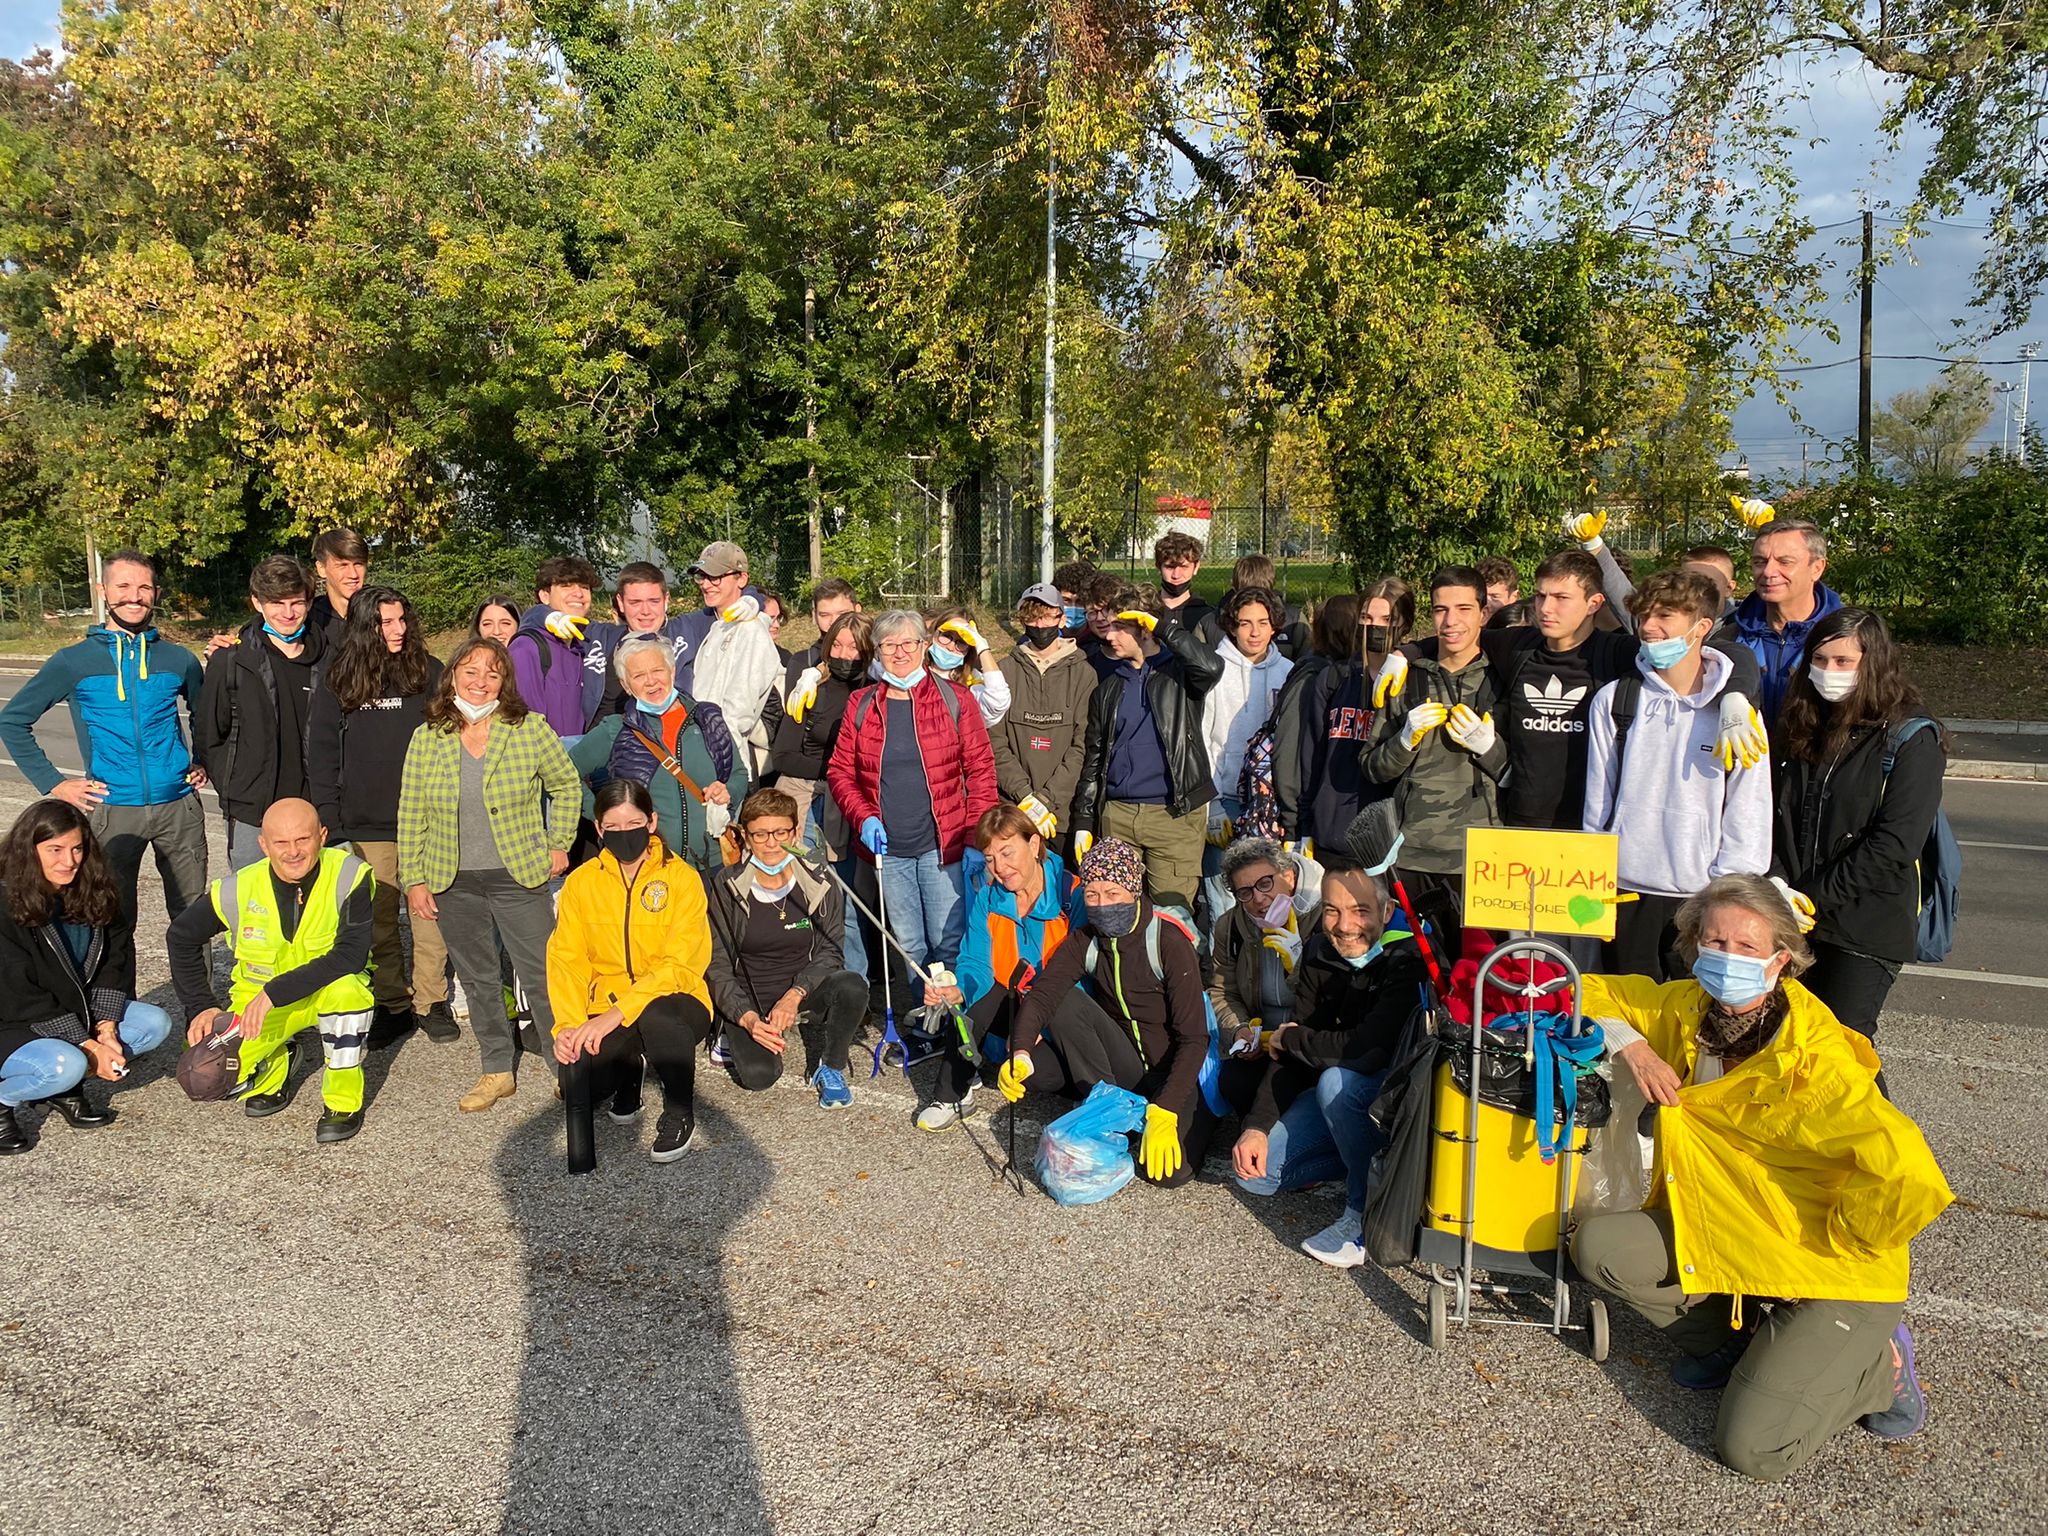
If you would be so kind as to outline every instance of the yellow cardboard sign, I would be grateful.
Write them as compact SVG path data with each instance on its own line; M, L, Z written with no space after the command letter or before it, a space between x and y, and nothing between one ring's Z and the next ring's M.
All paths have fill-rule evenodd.
M1617 874L1618 838L1611 834L1504 829L1467 829L1463 920L1468 927L1613 938L1616 900L1620 893ZM1535 883L1533 921L1531 910L1531 877Z

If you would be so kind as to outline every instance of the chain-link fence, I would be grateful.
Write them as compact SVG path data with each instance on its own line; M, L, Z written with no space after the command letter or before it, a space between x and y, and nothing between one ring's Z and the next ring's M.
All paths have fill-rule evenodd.
M0 588L0 626L10 634L19 635L47 629L81 629L91 622L93 615L93 596L90 584L51 582Z

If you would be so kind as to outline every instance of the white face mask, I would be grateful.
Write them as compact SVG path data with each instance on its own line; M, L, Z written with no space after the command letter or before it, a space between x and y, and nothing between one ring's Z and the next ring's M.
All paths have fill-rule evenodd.
M1857 669L1824 669L1816 665L1809 667L1809 679L1822 698L1830 702L1838 702L1847 697L1855 688L1859 673Z
M495 698L482 704L474 704L459 696L454 697L453 701L458 709L469 723L477 723L498 710L499 701Z

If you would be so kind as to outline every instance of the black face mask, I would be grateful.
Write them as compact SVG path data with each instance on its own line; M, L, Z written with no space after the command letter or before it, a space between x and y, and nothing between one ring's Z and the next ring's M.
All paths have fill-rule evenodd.
M1177 598L1188 592L1192 582L1176 582L1162 579L1160 584L1162 590L1166 595Z
M110 606L107 611L108 620L116 627L131 635L138 635L149 629L153 623L154 613L153 608L146 610L138 621L132 624L122 618Z
M622 864L633 863L645 855L650 844L651 830L648 826L626 830L608 831L601 833L601 845Z
M1390 625L1365 625L1364 630L1365 651L1370 655L1383 657L1391 653L1395 646L1394 633Z
M1049 648L1061 634L1060 626L1056 624L1048 625L1027 625L1022 627L1022 632L1027 643L1036 650L1043 651Z
M843 683L852 683L858 680L864 670L863 663L857 658L829 658L827 663L830 676Z

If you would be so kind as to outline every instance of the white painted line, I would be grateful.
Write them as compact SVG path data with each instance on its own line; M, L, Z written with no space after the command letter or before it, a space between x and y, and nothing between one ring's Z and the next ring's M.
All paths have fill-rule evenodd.
M2048 845L2034 845L2002 842L1958 839L1959 846L2000 850L2048 853Z
M2016 1333L2029 1339L2048 1340L2048 1314L1961 1300L1937 1295L1910 1296L1905 1306L1908 1314L1918 1314L1956 1323L1990 1330Z
M1907 963L1902 969L1903 974L1922 978L1960 982L1973 982L2048 990L2048 977L2042 977L1948 969L1941 967Z

